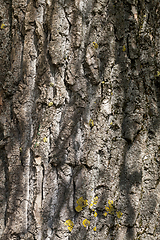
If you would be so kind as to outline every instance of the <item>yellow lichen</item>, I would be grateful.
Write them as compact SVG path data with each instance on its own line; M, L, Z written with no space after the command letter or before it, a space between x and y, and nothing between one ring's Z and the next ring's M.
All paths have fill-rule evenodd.
M95 211L94 216L97 217L97 212L96 213Z
M122 50L124 53L126 50L126 49L125 45L123 45Z
M72 226L68 226L68 230L71 232L73 228Z
M88 227L90 225L90 221L86 219L84 219L82 223L84 227Z
M69 218L67 221L66 219L65 225L68 226L68 230L71 232L74 226L74 224Z
M107 216L107 212L106 211L103 215L106 217Z
M105 206L106 211L110 214L113 215L114 213L113 200L109 200L108 203L109 207L107 207Z
M113 200L108 200L108 203L110 207L113 205Z
M119 212L116 212L118 218L120 218L122 216L122 212L118 211Z
M78 206L74 209L78 212L82 211L84 207L88 206L88 200L84 200L83 197L81 197L76 201L78 205Z
M43 140L44 143L48 142L47 141L47 137L44 137Z
M78 213L79 212L83 210L82 206L78 205L75 209Z
M96 197L98 196L94 197L93 202L94 206L95 205L98 203L98 197Z
M89 122L89 126L92 128L94 125L94 123L92 119L90 119Z
M94 48L97 49L98 49L98 44L95 42L92 43Z
M1 25L1 29L4 29L5 28L5 24L2 23Z
M53 104L53 102L49 102L48 105L50 108Z
M160 71L157 71L157 73L156 77L159 77L160 75Z
M93 205L93 204L92 202L89 206L90 209Z
M96 227L95 228L94 226L93 231L96 231Z
M96 195L96 198L95 196L93 200L89 206L89 207L92 211L96 211L93 209L92 210L93 205L96 205L98 201L98 197Z

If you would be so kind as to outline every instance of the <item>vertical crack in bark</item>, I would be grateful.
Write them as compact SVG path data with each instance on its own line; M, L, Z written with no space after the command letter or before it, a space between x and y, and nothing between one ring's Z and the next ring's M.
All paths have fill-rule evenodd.
M45 170L43 162L41 165L42 167L42 201L43 203L44 195L44 184Z
M51 127L49 127L49 153L51 151L52 141L52 136Z
M127 48L127 55L130 60L130 55L129 42L129 35L128 33L126 40L127 46L126 50Z
M9 5L9 20L10 28L9 32L10 44L12 46L12 41L13 43L12 39L13 35L12 37L12 15L13 11L12 4L12 0L10 0ZM9 58L10 68L11 66L11 56L12 48L10 50Z
M7 213L9 201L10 185L9 176L8 161L7 156L5 156L3 163L4 164L5 178L5 188L6 206L5 210L4 223L5 227L6 227L8 219L8 213Z
M75 205L76 191L76 186L74 178L74 168L73 166L72 171L73 185L73 210L75 214ZM75 219L75 215L74 213L74 217Z
M72 24L69 20L67 14L66 9L65 11L65 7L63 8L64 10L65 16L69 24L69 35L71 31Z
M36 166L36 181L37 185L36 188L37 192L35 197L34 208L34 216L35 218L37 231L38 239L41 239L42 233L41 229L42 227L42 222L41 213L43 196L43 188L44 172L44 168L43 166L41 157L37 157L35 158Z

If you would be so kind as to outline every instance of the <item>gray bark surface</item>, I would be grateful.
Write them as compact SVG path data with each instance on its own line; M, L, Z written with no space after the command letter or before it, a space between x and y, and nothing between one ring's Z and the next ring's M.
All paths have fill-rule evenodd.
M7 240L116 240L158 240L160 235L160 4L159 0L0 0L0 151L0 240Z

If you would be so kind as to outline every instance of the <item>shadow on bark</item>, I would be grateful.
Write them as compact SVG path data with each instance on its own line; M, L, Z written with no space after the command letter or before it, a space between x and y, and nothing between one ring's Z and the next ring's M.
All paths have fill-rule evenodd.
M124 96L123 103L123 112L122 135L126 142L122 164L120 170L119 186L121 193L123 193L126 200L126 210L127 216L125 222L126 227L127 225L126 240L135 239L135 222L138 217L137 213L140 214L133 206L132 191L132 186L142 186L143 164L141 157L142 149L138 145L141 141L141 137L144 131L148 131L148 137L150 138L155 137L155 133L157 129L159 120L157 117L159 114L159 100L160 100L157 86L159 85L157 80L155 82L156 62L152 63L152 54L155 50L153 44L152 45L153 51L147 56L148 60L143 65L142 56L142 49L150 48L151 43L140 33L142 23L140 19L140 15L151 5L149 4L145 6L141 3L137 5L137 13L139 14L139 26L137 27L136 21L131 21L131 4L127 1L121 1L115 5L122 9L118 13L118 21L115 21L116 51L116 64L118 64L120 68L120 73L119 78L121 79L121 83L123 87ZM151 95L154 99L154 95L153 91L156 91L157 95L157 99L158 115L153 113L154 110L146 111L147 96ZM133 147L137 145L137 149L132 156L128 154ZM150 117L150 113L154 120L150 122L150 124L147 123L147 117ZM135 40L135 49L132 48L132 35ZM148 195L148 211L151 211L150 200ZM153 209L154 212L156 205L156 200L154 200ZM151 81L155 81L153 85L149 87ZM143 71L143 68L147 68L147 72ZM154 192L150 197L154 199ZM151 101L149 104L149 110L151 107ZM152 13L149 13L150 19ZM142 205L144 200L140 199L138 200L142 200ZM136 114L137 111L140 114ZM128 166L128 164L134 167Z

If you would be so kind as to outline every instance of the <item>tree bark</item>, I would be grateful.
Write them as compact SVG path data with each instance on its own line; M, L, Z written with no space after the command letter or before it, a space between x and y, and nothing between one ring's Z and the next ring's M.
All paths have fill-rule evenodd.
M75 240L110 239L123 240L137 239L150 240L158 240L160 233L160 80L160 0L20 0L0 0L1 11L0 16L0 130L0 239L5 240Z

